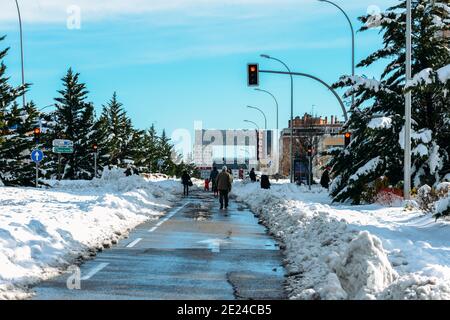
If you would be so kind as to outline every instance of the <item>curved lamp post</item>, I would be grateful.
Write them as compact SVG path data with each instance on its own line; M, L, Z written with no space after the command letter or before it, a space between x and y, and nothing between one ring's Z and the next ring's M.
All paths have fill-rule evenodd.
M256 126L256 127L259 132L260 129L257 123L254 122L249 120L244 120L244 122L250 123Z
M290 152L290 158L291 162L290 171L290 182L293 183L294 181L294 165L293 144L293 108L294 110L293 103L293 77L291 73L290 77L291 83L291 115L290 119L291 127L292 127L290 131L291 135ZM291 71L287 64L282 61L279 59L273 57L266 54L259 55L263 58L274 60L280 62L288 71L290 75Z
M22 23L20 10L19 5L17 0L15 0L16 5L17 9L19 22L20 32L20 39L21 55L21 59L22 79L22 86L25 87L25 83L24 66L24 59L23 44L23 40ZM25 107L26 102L25 93L24 91L22 96L23 100L23 107Z
M352 62L351 60L352 66L351 65L352 72L352 76L355 76L355 35L353 25L348 15L347 14L340 6L333 2L328 0L319 0L317 1L329 3L334 6L342 12L346 18L349 24L351 30L352 48ZM352 94L352 108L354 104L354 94Z
M260 108L251 106L247 106L247 108L254 109L258 111L263 115L265 122L265 130L267 130L267 119L265 114Z
M279 127L279 107L278 102L275 96L270 92L269 91L258 88L253 89L256 91L263 92L268 94L274 99L276 106L276 127L278 133Z

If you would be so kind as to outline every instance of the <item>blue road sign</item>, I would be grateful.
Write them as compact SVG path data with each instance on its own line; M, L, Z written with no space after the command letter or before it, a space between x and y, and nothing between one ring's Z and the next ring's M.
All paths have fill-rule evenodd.
M31 156L32 161L33 161L37 163L41 162L43 160L44 154L41 150L37 149L32 151Z

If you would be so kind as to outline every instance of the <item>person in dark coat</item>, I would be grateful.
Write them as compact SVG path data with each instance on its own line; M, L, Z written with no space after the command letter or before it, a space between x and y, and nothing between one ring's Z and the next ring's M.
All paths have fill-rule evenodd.
M218 196L217 179L217 175L218 177L219 173L217 169L218 168L214 166L213 169L210 174L210 178L209 179L212 184L212 190L214 194L214 196Z
M329 173L329 168L326 168L321 177L320 183L322 187L328 189L329 187L330 180Z
M249 174L249 176L252 182L256 182L256 174L254 168L252 168Z
M221 211L225 206L225 209L227 209L229 201L229 192L231 191L233 180L232 176L229 174L226 166L224 166L221 173L218 175L217 180L217 185L220 195L220 207Z
M183 194L184 196L188 196L189 190L189 186L190 186L192 182L191 183L191 178L187 171L184 171L181 177L182 183L184 187Z
M270 185L269 176L267 175L262 175L261 178L261 188L264 189L270 189L271 183Z

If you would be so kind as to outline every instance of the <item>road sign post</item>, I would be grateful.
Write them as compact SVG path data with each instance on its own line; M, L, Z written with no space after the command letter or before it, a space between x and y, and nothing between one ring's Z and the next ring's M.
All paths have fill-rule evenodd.
M61 174L62 168L61 161L62 155L60 154L70 154L74 152L73 141L69 140L60 139L56 139L52 141L52 152L58 154L58 180L61 180L62 176L62 172Z
M37 189L38 187L39 164L43 159L44 158L44 154L41 150L37 149L36 149L31 152L31 160L36 163L36 178L35 185Z

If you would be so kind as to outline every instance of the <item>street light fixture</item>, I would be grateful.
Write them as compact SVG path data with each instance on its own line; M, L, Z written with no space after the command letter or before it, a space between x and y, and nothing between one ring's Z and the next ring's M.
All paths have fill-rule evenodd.
M247 106L247 108L254 109L260 112L263 116L265 120L265 130L267 130L267 119L265 114L260 108L251 106Z
M25 87L25 83L24 66L24 57L23 44L23 40L22 23L20 10L19 5L17 0L15 0L16 5L17 9L19 22L20 32L20 39L21 55L21 59L22 79L22 84L23 88ZM25 108L26 100L25 96L25 92L24 90L22 98L23 100L23 108Z
M355 35L353 25L349 17L345 11L339 6L335 3L331 1L327 0L319 0L317 1L329 3L337 8L343 13L347 20L349 24L351 30L352 46L352 67L351 65L352 71L352 75L354 78L355 74ZM352 108L354 105L354 92L352 95Z
M290 159L291 163L290 170L290 182L293 183L294 181L294 165L293 144L293 109L294 111L293 103L293 76L289 67L288 67L286 63L285 63L279 59L273 57L266 54L259 55L263 58L269 59L277 61L283 65L288 71L290 73L291 85L291 115L290 119L291 127L290 134L291 132L290 155Z
M256 126L256 127L259 132L260 129L257 123L254 122L249 120L242 120L245 122L250 123Z
M253 89L256 91L263 92L268 94L274 99L276 106L276 126L277 132L278 134L279 126L279 107L278 102L275 96L270 92L269 91L258 88Z

